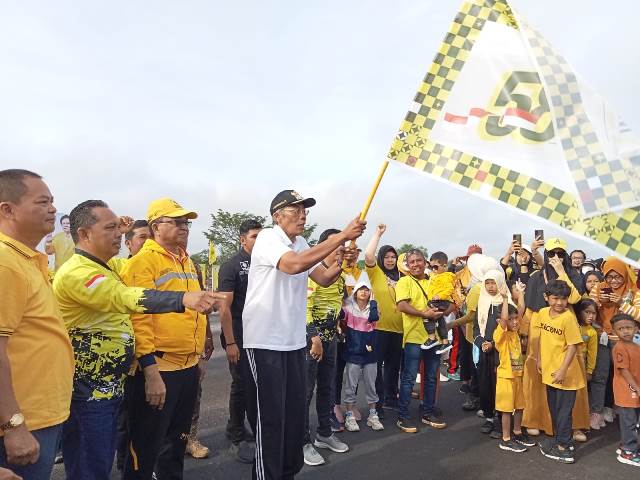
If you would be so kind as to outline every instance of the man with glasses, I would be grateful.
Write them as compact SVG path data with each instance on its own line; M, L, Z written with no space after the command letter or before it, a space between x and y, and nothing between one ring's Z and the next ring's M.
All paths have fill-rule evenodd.
M180 313L154 314L136 314L131 317L135 334L135 354L138 364L133 383L129 412L130 430L129 450L122 479L151 479L155 467L158 478L182 479L185 449L197 394L199 374L198 363L204 350L207 316L193 311ZM196 270L185 249L188 241L191 220L198 217L194 211L185 209L172 199L162 198L150 203L147 214L151 238L146 241L140 251L128 261L122 272L122 277L127 285L153 289L191 292L201 290Z
M309 276L322 287L330 286L341 274L341 257L329 265L322 265L322 260L349 240L354 240L362 235L366 224L355 217L342 232L331 236L323 242L311 248L302 236L309 208L317 202L312 198L305 198L292 190L283 190L272 200L270 210L274 224L273 228L264 229L259 233L252 252L246 299L243 315L243 340L253 381L247 393L249 419L256 434L256 454L253 474L256 479L291 479L303 467L303 448L305 433L306 388L305 375L307 284ZM309 354L318 361L322 358L314 348ZM315 443L318 446L331 449L331 445Z

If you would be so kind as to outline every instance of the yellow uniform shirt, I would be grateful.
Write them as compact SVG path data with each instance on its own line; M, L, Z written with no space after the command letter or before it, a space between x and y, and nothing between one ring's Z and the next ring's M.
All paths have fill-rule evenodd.
M505 378L509 379L522 376L524 363L519 335L517 331L505 330L499 323L494 332L493 337L495 347L499 354L499 365L497 369L497 376L500 378Z
M404 276L398 282L396 286L396 299L398 302L405 300L414 308L418 310L423 310L427 309L427 300L417 283L418 280L410 276ZM403 331L403 347L406 343L423 344L428 338L427 333L424 327L423 318L402 313ZM425 291L428 287L428 279L419 280L420 284Z
M124 392L124 380L133 360L134 352L134 337L130 314L145 311L142 303L145 289L126 287L114 269L85 253L73 255L60 269L55 275L53 286L73 348L76 362L74 378L73 398L77 400L101 400L121 397Z
M481 291L482 283L478 283L469 290L465 300L467 314L472 311L475 312L477 311L479 299ZM473 329L475 323L471 322L466 324L465 329L465 337L469 343L473 343L474 338Z
M75 245L70 235L66 235L63 231L52 237L52 244L54 248L54 259L55 271L57 271L67 260L71 258L74 253Z
M397 310L396 297L396 287L393 281L387 277L377 264L372 267L366 266L366 272L369 277L373 291L373 297L377 302L379 311L380 319L377 323L376 329L386 331L398 333L403 333L403 315Z
M25 417L26 424L30 431L60 424L68 418L72 389L74 365L72 348L51 285L48 280L47 256L28 247L0 232L0 284L2 288L2 297L0 303L0 336L7 337L7 352L12 374L12 384L19 408Z
M594 327L590 325L582 325L580 328L583 341L581 348L585 363L586 374L592 374L595 368L598 348L598 334Z
M319 335L323 341L331 341L335 337L337 330L337 321L342 308L342 304L345 297L345 280L342 274L335 282L328 287L322 287L310 278L308 279L307 300L307 335L312 336Z
M574 357L568 368L564 382L560 384L554 384L551 374L560 368L564 360L568 345L574 345L579 346L583 341L578 323L573 311L568 309L563 313L554 317L550 317L550 307L545 307L539 311L536 319L540 333L540 352L542 375L542 380L544 384L563 390L578 390L585 387L585 379L580 368L577 356Z

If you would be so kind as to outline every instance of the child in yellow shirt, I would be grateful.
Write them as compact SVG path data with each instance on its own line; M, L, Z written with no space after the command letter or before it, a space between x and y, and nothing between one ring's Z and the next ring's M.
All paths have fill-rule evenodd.
M524 362L519 334L520 320L525 310L524 295L525 285L518 281L514 288L517 294L518 308L509 303L509 297L507 291L500 292L503 299L501 314L498 325L493 334L493 339L495 347L499 354L499 364L497 372L495 410L501 413L502 439L498 447L503 450L522 453L535 444L521 428L522 415L525 404L522 382L523 368ZM513 437L511 433L511 419L513 415Z
M421 348L426 350L441 345L435 353L440 354L444 353L452 348L448 338L447 317L452 313L455 308L453 296L455 291L456 278L455 273L446 271L448 264L448 256L443 252L437 252L430 256L430 266L432 273L429 279L426 295L428 299L428 307L435 308L445 313L436 320L424 320L424 325L428 338ZM436 337L436 330L439 338L439 343Z
M579 347L577 354L586 382L589 383L595 368L598 349L598 335L596 330L592 325L596 318L597 314L597 305L594 300L587 298L579 301L574 307L574 311L578 321L583 342ZM586 385L583 389L577 391L576 404L578 407L582 401L585 407L574 409L574 415L578 412L588 412L590 399ZM573 435L574 440L583 442L587 440L586 435L580 430L574 430ZM591 426L600 429L597 414L591 416Z
M540 331L537 365L542 377L542 383L546 385L547 401L552 420L555 437L553 441L544 441L540 443L540 450L544 456L563 463L574 463L573 448L571 444L572 436L572 412L576 399L576 391L585 387L586 381L582 373L576 354L583 341L577 320L572 310L568 308L568 299L572 291L567 283L561 280L552 280L546 286L544 297L549 306L539 310L537 320Z

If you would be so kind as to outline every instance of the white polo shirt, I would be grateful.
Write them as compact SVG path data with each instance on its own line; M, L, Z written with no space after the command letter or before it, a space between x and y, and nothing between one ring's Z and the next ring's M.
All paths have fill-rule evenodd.
M243 314L243 348L251 348L284 351L296 350L306 346L306 319L307 285L309 274L317 265L307 271L294 275L289 275L278 270L277 265L282 256L291 250L297 253L307 250L309 246L304 238L299 235L293 243L279 226L264 229L259 233L252 251L247 290Z

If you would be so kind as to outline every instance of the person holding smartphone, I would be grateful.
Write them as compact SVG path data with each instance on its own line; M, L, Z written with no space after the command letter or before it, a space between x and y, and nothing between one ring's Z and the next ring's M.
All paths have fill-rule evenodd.
M591 386L590 424L592 429L598 429L613 421L613 409L605 406L606 389L610 373L611 359L611 350L618 340L612 328L611 319L618 313L624 313L632 315L636 320L640 322L640 295L635 285L635 274L627 264L614 257L609 257L602 263L602 270L605 280L597 284L590 292L590 297L598 304L597 329L600 339L596 364L592 377Z

